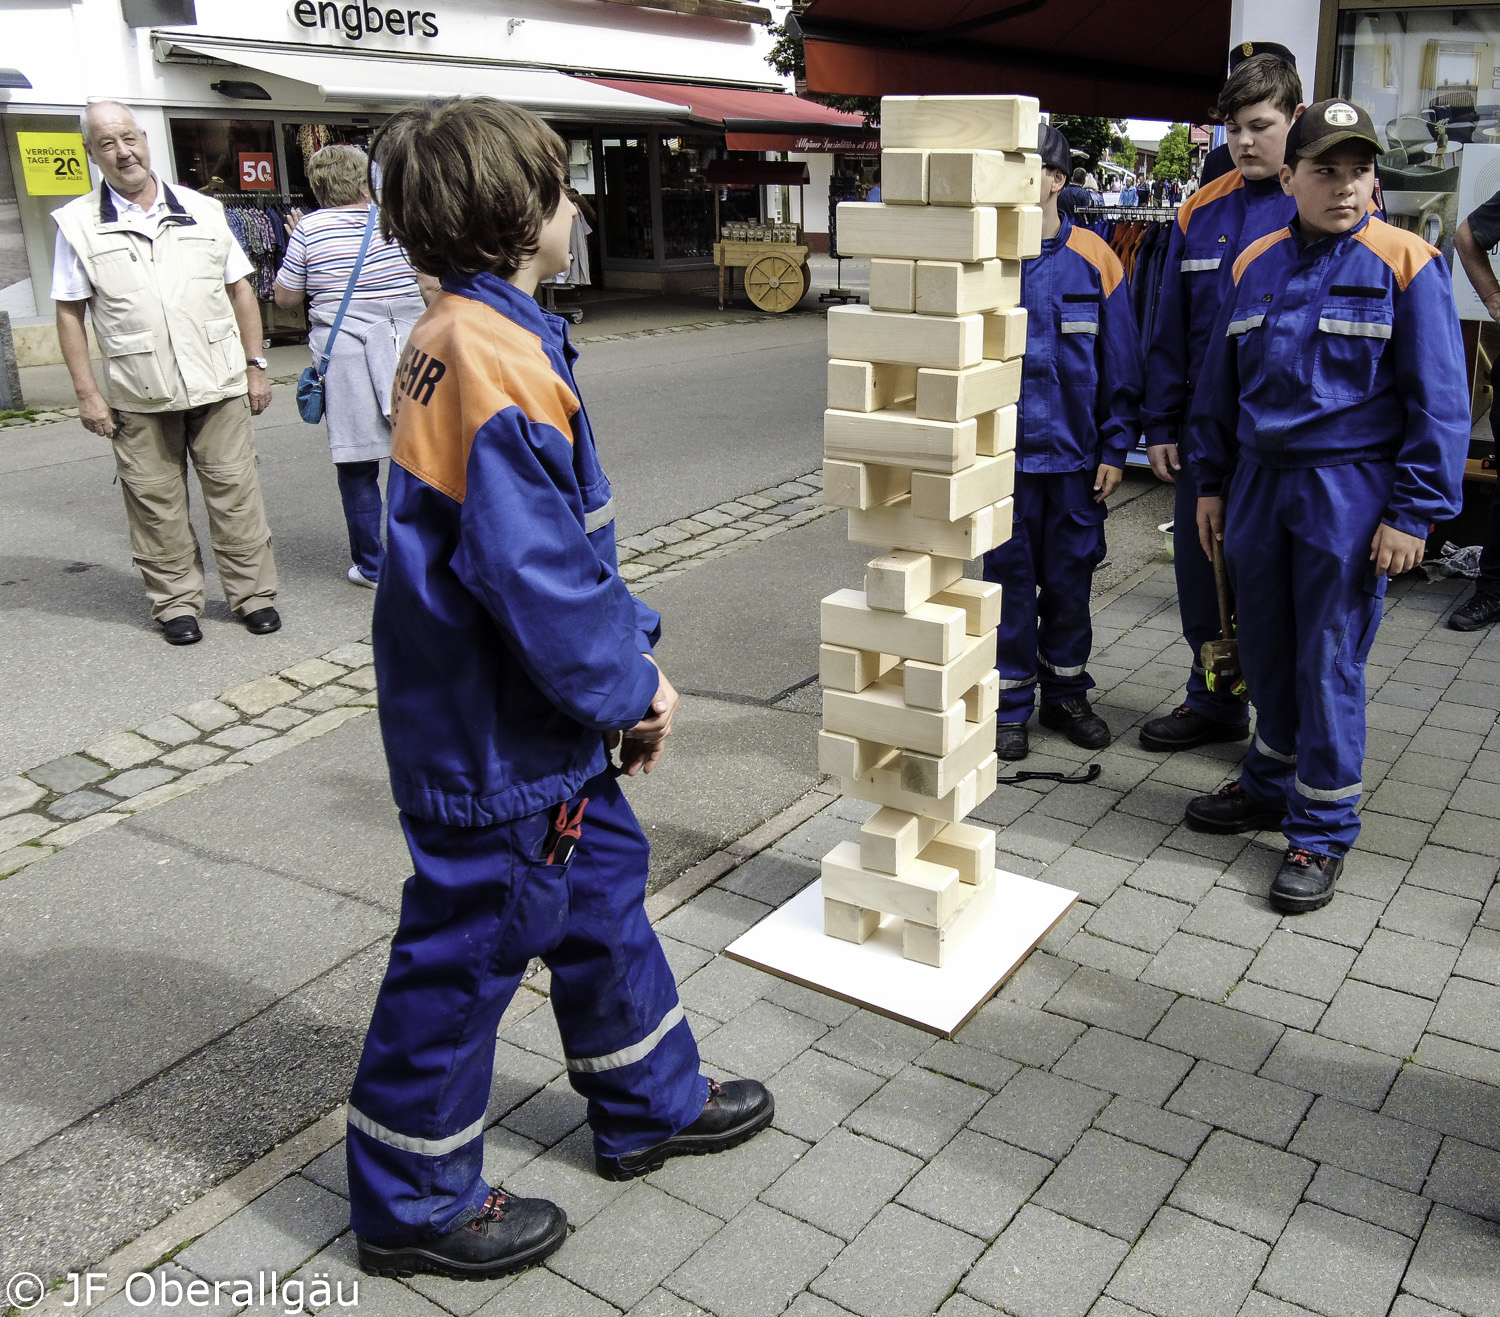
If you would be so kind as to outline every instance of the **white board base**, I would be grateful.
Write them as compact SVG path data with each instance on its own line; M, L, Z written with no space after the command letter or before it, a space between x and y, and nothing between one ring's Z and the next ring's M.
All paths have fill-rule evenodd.
M861 945L824 935L822 883L820 878L727 947L726 955L771 973L949 1038L972 1016L1076 901L1077 893L997 869L993 881L998 885L992 910L939 969L906 959L902 953L902 919L886 915L879 930Z

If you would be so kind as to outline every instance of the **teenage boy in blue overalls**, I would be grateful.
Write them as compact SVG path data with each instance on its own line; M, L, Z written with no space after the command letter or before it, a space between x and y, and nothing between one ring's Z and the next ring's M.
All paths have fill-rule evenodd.
M1069 179L1070 149L1064 134L1044 123L1039 140L1045 183L1042 253L1022 265L1022 301L1027 311L1027 341L1019 412L1012 535L1007 542L983 556L984 579L1004 585L997 657L1001 688L995 751L1004 760L1024 759L1029 749L1028 723L1040 685L1042 725L1060 731L1081 748L1097 749L1110 744L1110 729L1085 698L1094 684L1086 669L1093 639L1089 608L1092 573L1105 554L1105 501L1121 482L1126 453L1136 438L1141 389L1141 363L1137 328L1121 263L1103 239L1058 212L1058 195Z
M1194 403L1190 462L1199 492L1196 520L1204 553L1220 539L1238 604L1239 655L1258 713L1256 736L1237 781L1188 803L1185 822L1197 830L1228 833L1280 827L1288 847L1269 894L1273 907L1289 914L1313 910L1330 902L1345 855L1357 836L1365 737L1365 661L1379 624L1388 579L1419 564L1430 525L1457 513L1470 428L1464 356L1449 273L1439 253L1418 237L1369 214L1379 140L1365 111L1333 99L1310 107L1289 132L1281 180L1298 207L1294 222L1250 245L1236 262Z

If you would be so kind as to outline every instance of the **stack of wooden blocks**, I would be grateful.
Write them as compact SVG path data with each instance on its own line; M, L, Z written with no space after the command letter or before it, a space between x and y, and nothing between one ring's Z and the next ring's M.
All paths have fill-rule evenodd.
M871 258L869 305L830 309L824 484L826 502L848 509L851 540L889 550L869 561L863 590L843 589L822 601L820 665L824 712L819 765L842 779L844 794L880 805L854 842L843 842L822 859L825 933L863 943L888 915L902 918L905 957L938 967L993 906L995 833L962 820L996 788L995 721L1000 687L995 665L1001 587L963 577L963 566L1010 536L1016 418L1027 326L1020 298L1020 261L1040 254L1041 224L1037 102L1029 97L886 97L882 103L882 202L839 205L839 251Z

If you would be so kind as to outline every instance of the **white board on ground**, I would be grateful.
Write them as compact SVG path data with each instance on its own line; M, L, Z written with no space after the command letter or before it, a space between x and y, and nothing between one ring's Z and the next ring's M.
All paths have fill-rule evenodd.
M940 970L903 957L901 919L887 915L871 938L859 945L825 936L822 882L817 880L726 948L729 957L945 1037L951 1037L997 989L1078 898L1075 892L997 869L994 907Z

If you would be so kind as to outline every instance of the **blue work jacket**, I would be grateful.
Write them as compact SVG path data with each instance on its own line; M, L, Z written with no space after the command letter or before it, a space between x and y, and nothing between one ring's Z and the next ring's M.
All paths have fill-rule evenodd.
M396 804L414 815L456 826L482 826L525 816L569 799L607 764L602 732L629 728L645 716L658 687L658 671L645 654L659 636L659 615L633 598L618 574L611 493L573 377L574 352L561 319L542 310L532 298L492 274L450 275L438 297L414 327L395 373L387 545L376 597L373 632L381 725Z
M1137 327L1120 260L1100 237L1064 216L1058 234L1043 241L1041 255L1022 263L1022 301L1027 311L1027 343L1019 408L1017 470L1030 473L1060 473L1093 468L1102 463L1123 467L1126 453L1136 442L1141 394L1141 359Z
M1284 193L1278 178L1247 182L1237 168L1199 189L1180 208L1171 229L1156 320L1146 357L1146 371L1152 387L1140 410L1146 444L1181 443L1196 383L1235 260L1249 243L1286 225L1296 213L1295 201Z
M1191 414L1189 463L1203 495L1219 494L1240 458L1271 468L1308 468L1374 460L1395 463L1397 479L1381 520L1404 533L1425 537L1432 522L1457 515L1470 429L1469 397L1462 342L1448 270L1438 251L1413 234L1368 215L1347 233L1306 243L1295 223L1252 243L1233 265L1231 287L1215 327Z

